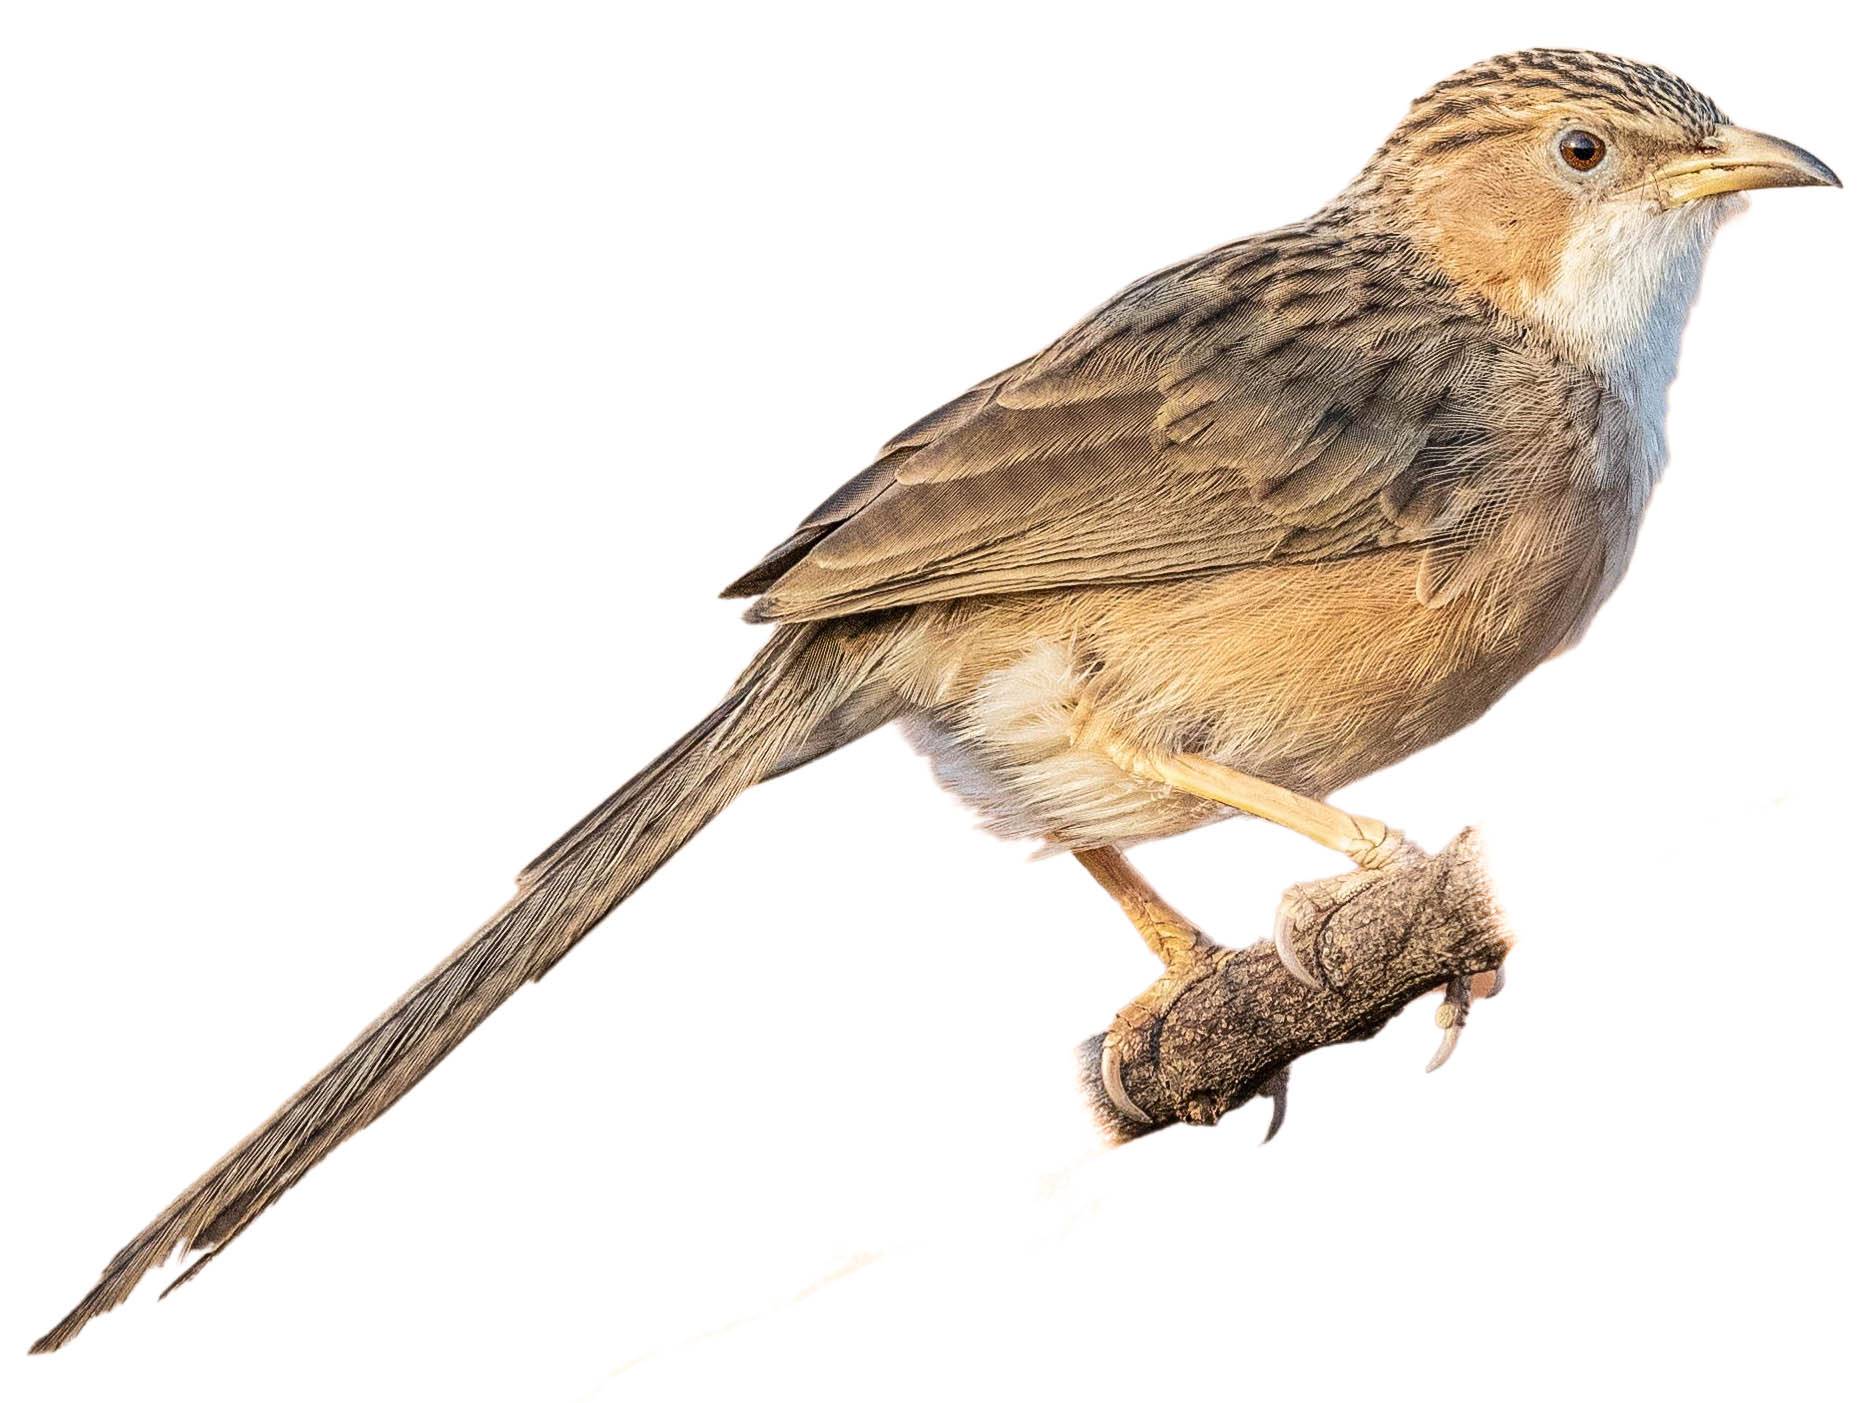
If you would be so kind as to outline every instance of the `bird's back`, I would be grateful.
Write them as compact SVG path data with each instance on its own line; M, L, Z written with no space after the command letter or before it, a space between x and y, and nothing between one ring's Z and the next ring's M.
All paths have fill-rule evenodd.
M1501 339L1495 322L1428 270L1398 237L1327 215L1223 246L1132 284L1039 354L983 381L887 443L878 460L829 499L727 593L760 595L750 616L778 620L821 618L931 600L1185 577L1252 565L1324 560L1431 540L1461 529L1446 446ZM1473 477L1479 460L1458 465Z

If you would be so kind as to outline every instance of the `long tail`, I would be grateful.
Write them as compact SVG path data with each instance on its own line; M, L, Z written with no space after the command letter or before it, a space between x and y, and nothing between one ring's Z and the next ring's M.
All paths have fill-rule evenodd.
M854 732L834 716L870 681L888 637L810 624L779 629L719 707L527 868L514 898L121 1250L83 1301L31 1348L36 1353L57 1350L89 1321L124 1301L144 1274L180 1250L208 1249L168 1290L190 1279L336 1146L378 1118L522 985L541 976L743 790L849 739Z

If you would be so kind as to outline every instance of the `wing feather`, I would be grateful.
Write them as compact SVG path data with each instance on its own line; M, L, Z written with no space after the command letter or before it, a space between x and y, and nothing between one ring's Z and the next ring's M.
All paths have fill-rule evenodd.
M833 496L728 592L761 595L750 618L797 621L974 595L1162 579L1261 564L1328 559L1395 546L1460 538L1462 512L1501 494L1460 490L1471 465L1459 442L1498 348L1489 325L1429 282L1402 274L1393 249L1365 247L1333 230L1300 225L1222 248L1135 284L1039 355L981 383L888 443L878 461Z

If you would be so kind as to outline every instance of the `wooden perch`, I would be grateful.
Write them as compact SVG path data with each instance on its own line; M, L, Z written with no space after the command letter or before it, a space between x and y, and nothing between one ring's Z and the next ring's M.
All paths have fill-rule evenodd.
M1413 1000L1458 978L1500 968L1512 944L1486 878L1475 833L1469 828L1438 854L1393 869L1348 899L1301 919L1293 934L1296 951L1325 987L1310 990L1283 967L1270 941L1242 949L1214 948L1185 970L1167 974L1149 996L1160 1013L1126 1040L1122 1086L1147 1121L1136 1121L1107 1095L1102 1070L1103 1035L1081 1046L1082 1084L1102 1127L1113 1140L1127 1140L1177 1122L1209 1124L1257 1095L1274 1097L1276 1130L1283 1110L1286 1069L1296 1058L1325 1046L1369 1038Z

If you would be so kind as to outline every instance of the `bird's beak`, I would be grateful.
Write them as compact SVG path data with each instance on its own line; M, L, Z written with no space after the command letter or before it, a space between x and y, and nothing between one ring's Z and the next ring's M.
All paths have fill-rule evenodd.
M1675 208L1710 195L1764 188L1802 186L1842 186L1835 173L1811 153L1776 137L1736 127L1721 126L1697 154L1664 166L1655 176L1666 205Z

